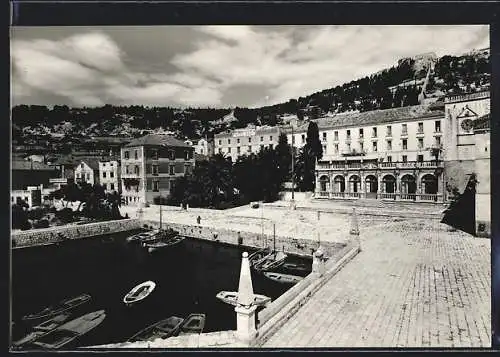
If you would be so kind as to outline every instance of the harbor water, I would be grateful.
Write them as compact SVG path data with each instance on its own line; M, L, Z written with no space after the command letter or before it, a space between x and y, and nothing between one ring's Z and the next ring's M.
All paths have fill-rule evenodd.
M102 309L106 310L106 318L101 325L62 349L68 349L86 346L123 342L142 329L158 321L171 316L187 317L191 313L206 313L205 332L236 330L236 317L233 306L223 303L215 295L222 290L237 291L239 279L242 252L250 249L213 242L188 238L178 245L150 253L138 245L127 243L126 239L132 232L121 233L66 242L59 245L14 250L12 254L12 335L14 342L29 331L22 321L22 316L37 312L64 299L86 293L91 294L91 301L81 306L75 318L86 313ZM292 286L272 281L260 274L252 272L254 292L268 296L275 300ZM156 289L143 301L127 308L122 299L135 285L148 280L156 282ZM312 262L296 257L289 257L286 262L305 263L310 267Z

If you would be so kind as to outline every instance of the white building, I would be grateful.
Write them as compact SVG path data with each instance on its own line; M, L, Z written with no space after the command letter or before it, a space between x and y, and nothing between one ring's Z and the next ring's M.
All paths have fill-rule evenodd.
M79 162L75 167L74 173L75 177L75 182L77 183L84 182L88 183L92 185L99 184L99 162L94 159L86 159Z
M100 183L105 189L105 191L110 193L114 191L121 192L120 177L120 164L118 160L111 160L107 161L101 160L103 161L99 161L99 179Z

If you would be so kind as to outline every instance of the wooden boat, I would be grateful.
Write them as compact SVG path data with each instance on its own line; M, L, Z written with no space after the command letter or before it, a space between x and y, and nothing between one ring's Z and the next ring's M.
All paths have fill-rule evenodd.
M216 296L218 299L228 304L235 306L237 306L238 292L234 291L220 291ZM258 306L264 306L268 304L272 300L271 298L264 295L254 294L254 304Z
M285 263L280 267L283 269L287 271L293 271L302 272L306 272L311 270L311 267L306 265L306 264Z
M47 319L53 317L62 313L73 309L87 302L91 299L91 296L87 294L83 294L76 297L66 299L54 306L48 307L37 313L24 316L22 320L26 322L35 323L40 321L43 319Z
M169 239L178 237L179 233L172 229L163 230L165 229L159 229L156 233L156 234L146 238L144 238L140 241L144 244L145 243L156 242L162 240L167 240Z
M136 286L128 293L127 293L123 299L123 302L128 306L134 303L136 303L146 298L154 289L156 285L153 281L146 281Z
M172 316L168 318L160 321L142 330L130 338L127 342L144 341L151 341L155 339L160 338L164 339L172 336L178 333L181 325L183 323L184 319L180 317Z
M154 252L160 249L173 246L182 242L182 241L186 238L178 235L176 236L171 238L161 239L155 241L147 242L143 243L143 245L148 251L150 253Z
M254 269L261 271L268 271L279 267L284 264L285 259L287 258L287 254L281 251L274 251L269 254L263 258L257 261L253 265Z
M100 310L82 316L76 319L70 321L36 339L32 344L39 347L51 349L57 349L67 344L90 331L104 321L106 315L104 310Z
M269 246L256 251L249 255L248 259L249 259L250 264L252 264L257 261L263 258L269 254L270 252Z
M27 345L38 339L40 337L62 325L62 324L68 320L71 314L67 312L56 316L50 319L45 321L38 325L33 327L33 331L23 338L17 341L12 344L14 348L19 348L25 345Z
M127 238L126 241L130 243L133 242L140 242L146 239L148 239L156 236L161 231L158 229L154 230L152 230L144 232L139 233L134 235Z
M262 274L268 278L274 281L282 283L295 284L302 280L304 278L302 277L293 275L277 273L273 272L265 272Z
M190 314L182 323L180 327L180 330L179 335L197 334L201 334L204 328L205 324L206 315L204 314Z

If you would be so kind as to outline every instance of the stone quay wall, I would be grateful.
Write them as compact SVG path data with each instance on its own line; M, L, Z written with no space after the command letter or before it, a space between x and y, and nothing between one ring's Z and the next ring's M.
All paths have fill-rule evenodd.
M261 248L273 245L273 236L268 234L263 234L241 231L236 231L228 229L199 225L190 225L175 223L163 222L162 227L167 229L170 228L176 231L181 235L191 238L201 239L215 242L219 242L239 246L243 246L255 248ZM317 240L297 239L292 237L280 236L276 236L276 249L285 251L286 253L304 257L312 258L312 253L318 249L319 244ZM335 255L345 247L347 243L321 241L321 246L327 257ZM157 228L159 227L159 222L147 220L142 222L147 226Z
M42 229L34 229L26 231L16 232L11 235L13 249L24 248L52 244L70 240L83 238L132 230L141 228L143 224L139 219L124 219L109 221L92 223L80 225L70 225L53 227Z

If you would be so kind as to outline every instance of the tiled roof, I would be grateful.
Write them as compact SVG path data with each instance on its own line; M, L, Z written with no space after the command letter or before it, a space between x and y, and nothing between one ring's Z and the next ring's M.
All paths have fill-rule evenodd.
M133 140L124 147L148 146L160 146L181 147L192 147L187 144L180 140L179 140L172 136L168 135L149 134L142 137Z
M377 110L355 113L344 113L338 114L332 117L322 118L314 120L318 125L319 129L339 128L355 126L365 126L409 120L425 119L423 118L440 116L444 117L444 111L442 108L428 105L418 105L414 106L411 106L387 109L383 110ZM301 123L297 128L293 129L299 132L306 131L309 124L308 122ZM291 128L285 131L290 132Z
M94 158L86 158L82 160L79 160L78 164L77 162L77 166L80 163L84 163L88 165L88 166L94 170L98 170L99 168L99 160Z
M24 160L13 160L12 163L12 170L27 170L48 171L52 171L55 169L54 168L50 166L43 163Z
M490 129L490 115L489 113L485 115L484 115L477 119L473 121L474 129L475 130L483 130Z

